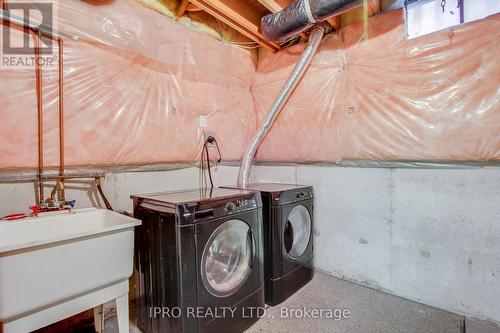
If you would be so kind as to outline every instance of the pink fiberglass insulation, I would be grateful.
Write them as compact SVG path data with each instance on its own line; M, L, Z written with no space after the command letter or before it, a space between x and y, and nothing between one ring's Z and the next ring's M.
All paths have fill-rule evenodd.
M366 37L363 23L346 26L339 35L328 36L323 42L309 70L283 110L258 152L257 159L264 161L319 162L335 163L345 160L418 161L447 161L500 160L500 73L498 41L500 37L500 15L407 41L402 11L395 11L369 18ZM252 89L256 102L258 117L261 121L300 54L303 44L266 58L260 62Z
M206 129L216 132L225 159L239 159L245 144L250 140L255 127L253 98L250 89L255 71L255 62L244 51L191 31L155 12L141 6L132 0L120 0L108 5L99 6L74 0L63 3L59 11L60 30L81 37L79 41L66 40L64 49L66 161L67 166L111 166L196 161L203 141L198 117L205 116ZM0 69L0 157L0 169L35 168L37 161L37 120L34 69ZM58 119L57 68L44 68L43 73L45 165L50 166L58 165Z
M225 160L239 160L256 129L256 123L262 120L305 46L298 45L263 59L255 73L255 63L246 52L187 29L131 0L113 1L106 5L98 5L72 0L60 4L60 30L80 37L79 41L65 40L65 104L66 162L67 166L120 166L178 162L193 162L198 159L202 143L199 119L204 116L207 131L215 132ZM500 159L500 112L498 104L500 93L500 74L498 42L500 35L500 15L409 41L405 40L402 12L396 11L372 17L369 21L367 38L363 36L363 23L346 26L341 33L328 35L324 40L311 66L258 151L258 160L303 163L318 162L335 163L345 160L370 160L451 161ZM37 124L34 70L0 68L0 169L35 169L37 162ZM58 162L57 68L43 71L45 164L54 167Z

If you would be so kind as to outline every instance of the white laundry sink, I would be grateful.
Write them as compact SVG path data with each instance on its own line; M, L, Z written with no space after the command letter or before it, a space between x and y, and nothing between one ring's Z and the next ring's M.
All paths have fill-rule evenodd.
M69 213L0 223L0 333L19 333L32 331L88 309L100 307L104 303L117 298L117 310L124 333L128 330L128 305L128 280L132 273L133 261L134 227L142 223L138 220L108 210L93 208L73 211Z

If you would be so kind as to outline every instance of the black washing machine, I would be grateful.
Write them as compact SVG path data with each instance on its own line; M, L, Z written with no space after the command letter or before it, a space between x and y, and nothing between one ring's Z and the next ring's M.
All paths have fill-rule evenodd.
M273 306L283 302L311 280L314 274L313 263L313 188L309 186L290 184L264 183L250 184L247 189L261 192L263 207L264 243L265 287L266 303Z
M134 201L134 215L143 221L142 226L136 229L136 284L138 308L138 327L145 333L195 332L243 332L262 316L264 300L262 221L261 197L258 192L247 190L220 189L193 190L130 196Z

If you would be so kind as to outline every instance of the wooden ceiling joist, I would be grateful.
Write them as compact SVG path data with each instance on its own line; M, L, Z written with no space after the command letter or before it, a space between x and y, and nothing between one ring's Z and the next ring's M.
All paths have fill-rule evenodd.
M197 8L205 11L238 31L253 41L273 51L277 51L281 48L277 43L266 41L262 35L260 26L261 18L267 13L266 9L274 13L281 10L290 4L294 0L259 0L255 1L245 0L182 0L176 16L178 18L183 15L185 11L189 11ZM361 12L368 16L377 15L380 11L380 0L363 0L363 4L356 7L362 7ZM344 16L338 15L327 20L337 31L341 29ZM351 13L355 9L359 12L355 7L345 9Z
M278 51L280 48L278 44L272 42L266 41L262 35L260 28L260 20L262 15L246 1L236 0L190 0L193 4L235 29L252 40L274 51Z
M275 13L281 10L287 6L293 1L291 0L258 0L263 6L273 13Z
M342 25L341 16L339 15L333 17L328 19L327 22L337 31L341 29Z
M191 3L189 3L186 9L187 12L194 12L201 11L203 10L199 8L195 5Z
M365 0L366 3L363 4L366 6L368 14L368 16L372 16L378 14L380 11L381 6L380 4L380 0Z
M182 0L176 13L174 18L176 19L174 20L179 20L179 18L183 16L186 11L187 8L189 4L189 0Z

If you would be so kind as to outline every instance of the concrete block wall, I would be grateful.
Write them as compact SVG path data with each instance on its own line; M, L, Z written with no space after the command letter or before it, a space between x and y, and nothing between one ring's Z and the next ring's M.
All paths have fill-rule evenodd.
M192 167L175 170L147 172L125 172L107 173L102 183L103 190L114 209L132 211L132 202L129 195L134 194L195 188L199 183L199 168ZM35 183L0 183L0 217L10 214L28 211L28 207L35 203ZM103 205L95 187L80 181L66 181L66 198L76 200L77 208L85 208ZM216 186L235 185L239 169L235 167L216 166L213 170L213 179ZM51 188L47 183L46 188L46 196L50 194Z
M132 211L132 202L130 199L130 194L145 193L166 190L175 190L185 188L192 188L198 186L198 168L187 168L178 170L151 172L140 172L108 173L102 183L103 189L107 197L114 209ZM0 183L0 215L4 216L9 214L23 212L27 211L29 206L35 202L34 183L8 184ZM76 204L77 208L84 208L98 206L103 206L94 186L80 182L66 181L66 198L72 200L76 200ZM49 195L51 189L47 186L45 195Z
M393 169L304 166L288 167L259 167L255 169L255 179L262 181L280 181L314 185L316 198L315 205L315 267L338 277L344 278L409 299L476 318L500 322L500 168L470 169Z
M349 168L318 166L257 166L252 169L252 181L265 181L310 184L315 186L315 266L319 270L403 297L472 317L500 322L500 168L478 169L399 169ZM114 208L132 211L131 194L197 187L199 179L197 167L178 170L155 172L109 173L102 186ZM34 201L34 186L29 184L0 184L0 215L25 211ZM69 189L66 197L77 200L78 207L90 207L98 203L94 190L83 184L69 185L85 189ZM239 167L219 166L214 169L214 184L219 185L235 185Z

